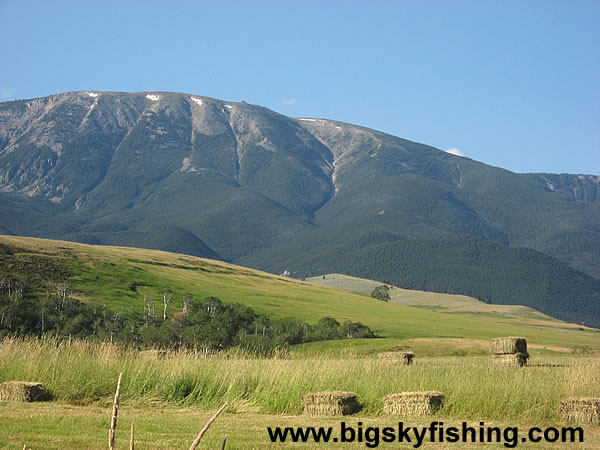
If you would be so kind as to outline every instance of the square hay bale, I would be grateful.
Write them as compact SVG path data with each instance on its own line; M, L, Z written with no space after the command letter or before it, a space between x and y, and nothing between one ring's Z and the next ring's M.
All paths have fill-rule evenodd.
M0 383L0 401L6 401L29 402L51 400L51 396L41 383L16 381L5 382Z
M493 355L493 360L496 365L505 366L517 366L521 367L527 364L528 357L530 356L526 353L517 353L513 354L504 354L496 355L498 354Z
M492 354L497 355L511 354L522 353L527 353L527 343L525 338L521 337L502 337L500 338L492 339L490 343L490 349Z
M436 391L425 391L423 392L405 392L387 395L383 400L384 404L384 413L388 415L420 417L432 414L442 406L444 398L444 394Z
M302 399L304 406L304 413L308 415L321 416L349 415L358 412L361 408L355 393L349 392L332 391L330 392L307 393Z
M399 364L410 365L415 356L415 354L411 352L383 352L378 354L379 359L384 362L397 363Z
M600 398L585 397L579 398L572 397L560 402L559 412L563 420L567 422L572 422L586 424L590 423L600 425Z

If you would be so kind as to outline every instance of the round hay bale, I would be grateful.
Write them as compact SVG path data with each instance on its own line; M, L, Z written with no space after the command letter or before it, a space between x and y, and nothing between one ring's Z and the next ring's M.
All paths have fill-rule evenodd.
M383 352L378 354L379 359L384 362L394 363L407 365L411 364L415 356L414 352Z
M528 357L530 356L526 353L516 353L514 354L508 354L492 355L494 363L501 366L517 366L522 367L527 364Z
M521 337L503 337L499 338L491 339L490 346L491 354L496 355L512 354L521 353L527 353L527 343L525 338Z
M566 422L572 422L586 424L592 423L593 424L600 425L600 398L584 397L579 398L571 397L560 402L559 412L562 418Z
M437 391L424 391L422 392L405 392L387 395L383 398L384 406L384 413L388 415L405 416L420 417L432 414L443 406L444 394Z
M16 381L5 382L0 383L0 401L30 402L51 400L52 397L41 383Z
M357 412L362 408L358 402L356 394L351 392L330 391L326 392L309 393L303 396L302 400L304 405L304 413L308 415L319 416L351 415Z

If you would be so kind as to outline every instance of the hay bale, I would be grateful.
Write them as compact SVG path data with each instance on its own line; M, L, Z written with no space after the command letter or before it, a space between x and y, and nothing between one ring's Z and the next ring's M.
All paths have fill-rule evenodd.
M0 401L30 402L51 400L52 398L45 388L41 383L16 381L5 382L0 383Z
M378 354L379 360L386 362L402 364L406 365L410 365L415 356L415 354L411 352L384 352Z
M384 413L388 415L405 416L420 417L432 414L442 406L444 398L444 394L436 391L426 391L422 392L405 392L387 395L383 398L384 406Z
M330 392L307 393L302 399L304 406L304 413L308 415L321 416L349 415L358 412L361 408L355 393L349 392L332 391Z
M590 423L600 425L600 398L585 397L579 398L572 397L562 401L559 408L559 412L563 420L567 422L572 422L586 424Z
M517 353L513 354L507 354L493 355L493 360L496 365L505 366L517 366L521 367L527 364L528 357L530 356L526 353Z
M492 339L490 343L490 347L492 355L500 355L522 353L527 353L527 343L525 338L521 337L503 337L501 338Z

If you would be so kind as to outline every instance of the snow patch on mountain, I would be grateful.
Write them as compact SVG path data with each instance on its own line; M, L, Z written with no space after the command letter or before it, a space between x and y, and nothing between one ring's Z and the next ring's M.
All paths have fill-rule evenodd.
M87 122L90 115L98 103L99 98L98 94L88 92L88 95L94 99L93 103L91 104L86 113L79 126L80 131L81 130Z

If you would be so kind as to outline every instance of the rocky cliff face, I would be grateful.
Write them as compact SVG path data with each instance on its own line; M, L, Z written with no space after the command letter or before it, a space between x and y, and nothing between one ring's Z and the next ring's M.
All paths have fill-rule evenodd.
M590 175L550 174L539 174L538 176L549 190L553 192L559 192L564 195L567 199L582 202L586 202L595 203L600 202L600 176Z
M4 103L0 107L0 189L5 192L15 192L27 197L43 198L67 208L81 206L81 197L95 187L106 174L118 145L134 125L143 109L142 102L135 98L125 99L118 96L83 92L62 94L41 99Z
M92 202L97 208L107 201L106 197L118 194L130 200L150 185L161 181L176 173L199 176L210 175L223 177L242 186L247 186L288 208L309 212L316 210L332 195L333 158L330 151L295 121L262 108L241 103L228 103L204 97L166 93L121 94L88 92L75 92L34 100L4 103L0 108L0 191L17 193L27 197L44 198L67 209L79 209Z

